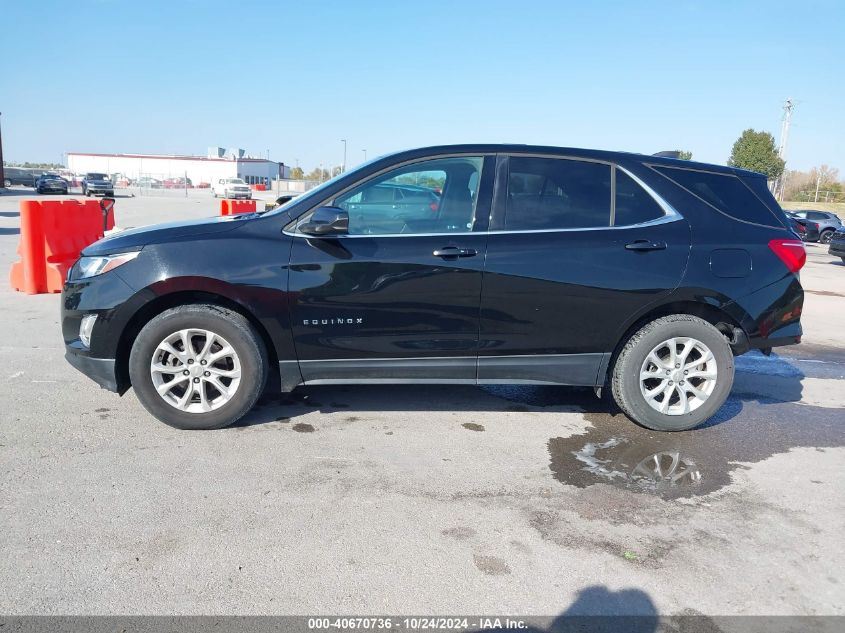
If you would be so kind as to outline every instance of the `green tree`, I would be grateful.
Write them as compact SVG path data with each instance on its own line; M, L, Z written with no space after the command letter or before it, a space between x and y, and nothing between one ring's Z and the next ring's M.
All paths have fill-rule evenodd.
M305 178L304 171L298 166L291 169L290 174L291 179L297 180L301 180Z
M678 153L678 158L682 160L691 160L692 158L692 153L691 151L683 150L676 150Z
M785 162L778 156L773 136L768 132L746 129L741 135L738 140L734 143L728 165L758 172L765 174L769 180L774 180L780 177L784 170Z

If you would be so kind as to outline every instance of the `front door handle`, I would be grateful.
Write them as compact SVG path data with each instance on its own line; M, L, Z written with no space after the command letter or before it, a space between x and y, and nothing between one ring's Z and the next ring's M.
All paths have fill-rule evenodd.
M471 257L477 255L477 250L468 248L461 248L453 246L447 246L433 251L433 255L436 257L440 257L446 259L464 257Z
M667 246L665 242L659 241L641 240L637 240L633 242L625 245L626 250L641 251L666 250Z

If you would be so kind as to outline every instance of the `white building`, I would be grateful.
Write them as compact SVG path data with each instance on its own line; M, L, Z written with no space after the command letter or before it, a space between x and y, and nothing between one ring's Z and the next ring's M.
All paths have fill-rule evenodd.
M289 176L289 169L281 163L261 158L247 157L243 149L225 151L222 147L209 148L208 156L194 156L139 154L115 154L67 152L68 169L77 174L83 174L87 172L99 172L111 175L119 174L134 181L143 177L147 177L162 180L172 178L187 177L195 187L203 183L210 184L221 178L240 177L250 184L263 184L270 185L273 180Z

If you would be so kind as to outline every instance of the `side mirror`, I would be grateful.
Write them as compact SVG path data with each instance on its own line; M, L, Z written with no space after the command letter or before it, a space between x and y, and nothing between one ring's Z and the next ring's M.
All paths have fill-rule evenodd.
M348 234L349 219L347 211L337 207L319 207L311 216L310 221L300 226L299 231L307 235L320 236L343 234Z

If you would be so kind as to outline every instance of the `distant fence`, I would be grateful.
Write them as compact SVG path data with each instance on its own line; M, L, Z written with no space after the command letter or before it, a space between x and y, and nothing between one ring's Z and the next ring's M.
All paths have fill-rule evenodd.
M845 202L845 191L825 191L821 190L817 192L813 189L799 192L790 196L790 201L801 202L811 202L838 203Z

